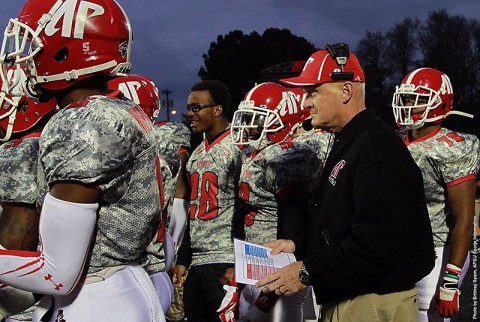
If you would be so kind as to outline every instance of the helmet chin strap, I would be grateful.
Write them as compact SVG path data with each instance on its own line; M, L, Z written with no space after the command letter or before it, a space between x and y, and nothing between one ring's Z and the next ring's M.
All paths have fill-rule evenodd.
M26 87L26 95L33 100L40 103L44 103L48 101L52 98L45 95L41 95L37 92L43 92L41 91L43 90L39 89L34 90L33 88L37 86L35 86L35 81L34 76L30 76L27 78Z
M2 138L0 138L0 142L5 142L9 140L13 132L13 128L15 121L16 117L18 100L14 98L10 99L7 99L6 95L7 94L2 91L0 94L0 102L2 103L7 102L11 106L9 111L0 117L0 119L4 119L4 118L8 117L8 122L7 127L5 130L5 136Z
M10 138L13 132L13 128L16 117L17 108L15 107L11 109L14 111L10 113L9 118L9 119L5 135L3 138L0 138L0 142L5 143L3 142L7 142Z
M446 113L446 116L452 114L454 114L470 118L474 118L474 115L464 112L458 111L450 111Z
M445 114L446 115L442 115L435 117L426 119L422 122L417 124L406 125L408 129L414 130L418 129L422 127L427 123L431 123L444 119L449 115L453 114L462 116L470 118L474 118L474 115L467 113L459 111L450 111Z
M48 83L56 81L66 80L67 82L73 80L78 79L78 77L100 71L115 67L118 63L114 60L101 64L80 69L76 69L53 75L41 75L43 76L38 75L34 76L35 78L35 85L39 83Z
M474 115L467 113L459 111L454 111L452 110L443 115L432 118L426 119L425 122L434 122L439 120L444 119L449 115L451 115L453 114L462 116L474 119Z

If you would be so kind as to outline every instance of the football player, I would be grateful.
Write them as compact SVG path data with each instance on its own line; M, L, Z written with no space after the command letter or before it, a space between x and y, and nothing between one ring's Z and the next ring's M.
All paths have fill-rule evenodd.
M230 97L227 87L219 81L210 80L196 83L192 88L187 103L187 116L194 133L205 133L205 140L193 151L187 164L187 173L191 187L189 223L179 254L173 277L174 284L182 285L188 267L188 273L184 286L184 297L185 311L188 321L218 321L217 310L225 294L218 279L228 270L233 272L234 260L233 237L243 238L242 212L239 206L238 193L238 181L240 173L243 149L231 143L229 123L227 117L230 104Z
M189 153L191 136L191 132L186 125L180 122L166 121L155 121L154 126L161 145L172 144L180 159L177 167L173 169L174 180L171 182L174 184L173 191L175 193L169 196L166 203L168 207L169 216L167 219L167 230L174 243L176 251L180 247L185 232L189 208L190 189L186 172L186 165L190 156ZM167 149L166 145L163 149Z
M40 133L45 124L55 111L56 105L54 100L45 103L39 104L25 96L22 86L26 80L24 69L17 70L13 68L7 68L7 81L11 84L18 84L11 89L11 95L0 91L0 130L2 134L0 140L5 142L0 147L0 202L3 206L0 210L0 248L15 250L36 251L38 244L38 230L39 214L36 208L36 197L38 192L37 177L37 169ZM33 294L29 292L21 291L5 285L0 285L0 319L5 318L9 321L31 321L35 306L30 307L35 301ZM23 310L29 309L14 316L10 316Z
M37 204L41 212L39 231L41 246L39 252L0 250L0 281L22 289L45 295L34 312L33 321L44 319L51 321L165 321L160 303L146 271L137 264L141 260L158 227L161 210L162 183L156 137L151 121L137 104L123 97L120 91L108 92L107 84L109 77L124 76L130 69L130 49L132 34L129 21L123 9L113 0L68 1L56 0L27 0L16 19L11 19L5 31L0 56L2 79L6 79L5 66L16 66L27 63L27 93L41 102L55 97L59 109L46 125L41 133L38 168L39 194Z
M419 68L406 75L401 84L397 86L392 101L393 111L397 124L406 128L402 135L405 142L423 174L426 200L430 218L437 259L435 267L430 274L417 283L420 300L420 310L419 321L442 321L452 317L459 311L459 288L469 265L469 248L472 241L474 208L476 187L476 175L479 169L479 140L473 135L452 131L442 126L442 121L451 114L469 115L458 111L452 111L454 92L449 77L441 71L430 68Z
M162 222L153 240L147 249L147 259L142 265L147 271L157 291L164 312L168 312L173 296L173 286L168 273L174 260L177 247L181 242L186 226L188 203L188 187L185 180L185 164L188 159L188 149L190 145L190 132L185 125L175 122L154 122L154 128L158 137L158 147L161 158L161 168L164 191L164 196L162 214ZM153 123L160 110L160 98L158 88L150 78L140 75L130 74L126 76L113 78L108 84L111 90L120 90L129 99L138 104Z
M308 197L313 177L320 165L316 150L303 143L288 140L292 134L292 127L296 127L301 122L302 112L300 106L293 92L276 83L267 82L254 87L248 92L235 113L232 125L232 139L235 144L250 145L255 149L244 161L240 178L240 198L247 204L248 210L245 222L245 241L263 245L272 240L283 238L293 238L298 227L304 224L303 220L308 206ZM291 297L281 297L277 300L270 298L261 300L267 296L251 285L246 285L241 292L239 308L241 320L258 321L303 321L303 306L309 288Z
M166 198L167 211L169 215L166 220L166 232L165 237L172 242L170 247L165 248L169 250L166 255L167 268L166 271L173 272L174 267L170 263L174 263L178 250L182 243L186 229L188 217L189 207L190 189L186 172L186 166L189 156L191 133L187 126L180 122L166 121L159 121L155 120L154 127L160 142L169 142L173 144L180 157L180 167L177 172L174 190L174 195ZM170 308L167 313L167 317L175 317L184 314L183 295L183 286L174 285L174 293Z
M109 83L111 89L118 89L122 91L126 97L137 103L154 123L159 142L158 146L160 150L160 154L164 159L167 165L165 171L162 170L164 184L165 188L164 209L168 209L170 216L166 218L165 224L168 228L169 234L178 248L181 243L186 226L186 221L189 203L189 190L184 168L189 157L188 151L190 147L191 133L187 126L179 122L157 120L160 110L160 98L158 89L154 82L149 78L144 76L129 74L129 75L112 79Z

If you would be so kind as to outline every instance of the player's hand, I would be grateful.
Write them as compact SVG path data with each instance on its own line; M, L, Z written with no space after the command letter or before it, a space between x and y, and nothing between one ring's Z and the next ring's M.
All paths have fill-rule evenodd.
M439 315L445 318L450 318L457 314L459 310L459 298L460 292L458 288L459 278L462 269L452 264L448 263L446 267L443 279L443 282L436 294L435 299L435 309L438 310Z
M274 273L265 277L258 281L254 286L258 288L266 285L268 285L261 290L265 293L275 292L275 294L280 295L291 296L297 293L307 287L307 286L300 282L299 275L300 268L303 263L302 261L298 261L285 266L279 269Z
M224 285L223 288L227 291L223 299L217 312L219 313L219 317L222 322L236 322L235 316L235 312L237 309L239 301L239 296L237 284L233 279L229 285Z
M182 265L176 265L174 269L174 272L172 277L172 281L173 285L179 287L183 286L184 283L186 278L186 267Z
M266 247L271 248L273 250L269 253L272 255L276 255L280 253L281 252L293 253L295 250L295 245L293 241L292 240L282 239L278 239L280 240L275 240L265 244Z
M459 309L459 299L460 291L457 289L448 289L441 286L437 292L435 301L436 303L436 308L438 311L439 315L445 318L451 318L458 313Z
M219 283L222 285L231 285L235 280L235 269L234 267L230 267L225 271L224 275L219 278Z

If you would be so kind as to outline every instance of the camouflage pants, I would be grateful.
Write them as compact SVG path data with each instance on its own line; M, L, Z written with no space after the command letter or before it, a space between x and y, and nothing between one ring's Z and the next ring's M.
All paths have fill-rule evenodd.
M183 321L185 317L184 307L183 300L183 286L179 287L178 286L174 286L174 295L172 301L172 303L166 315L167 319L172 322Z

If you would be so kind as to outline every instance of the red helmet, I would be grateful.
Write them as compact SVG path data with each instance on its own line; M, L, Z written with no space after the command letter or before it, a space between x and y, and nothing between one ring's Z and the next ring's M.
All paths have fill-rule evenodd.
M239 108L234 114L232 124L232 139L235 144L253 144L257 149L272 142L280 142L284 140L292 134L292 127L299 123L301 115L300 112L300 105L296 98L294 93L281 85L271 82L267 82L256 86L247 93L243 101L239 104Z
M149 78L144 76L136 75L131 74L127 76L113 78L108 83L109 90L120 90L126 97L139 105L151 120L158 115L160 107L159 100L160 98L158 89L154 82Z
M38 103L30 99L24 94L26 79L24 68L17 70L17 66L11 68L7 68L6 74L9 86L3 86L4 82L0 80L0 84L2 88L0 95L0 126L5 132L5 136L0 138L0 142L8 141L12 134L26 132L32 128L44 117L55 110L57 106L55 100L53 99L45 103ZM5 92L5 88L10 88L10 95ZM15 83L15 86L10 86Z
M438 70L430 68L420 68L411 72L405 77L400 85L396 87L392 102L393 112L398 125L413 129L421 128L426 123L438 124L451 113L454 95L452 85L448 76L442 72ZM456 114L464 114L462 112Z
M293 133L297 132L297 130L301 128L299 127L303 127L305 128L305 123L304 122L308 119L310 123L309 129L305 129L306 130L310 130L311 128L311 120L310 110L304 107L304 102L306 98L306 94L301 87L295 87L293 88L289 88L296 96L297 102L298 100L301 111L300 109L300 119L298 124L292 127Z
M28 89L34 95L38 95L35 91L36 86L51 90L58 90L66 88L79 81L94 75L102 74L118 76L125 75L131 69L129 60L132 35L129 20L122 8L113 0L28 0L16 19L11 19L6 29L0 55L0 63L11 65L26 62L29 76Z

